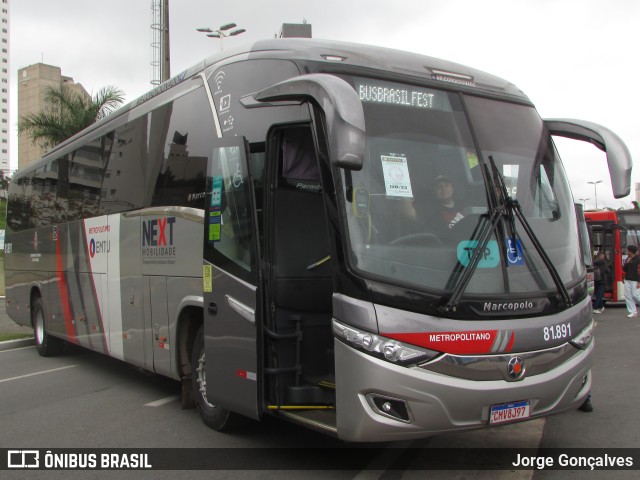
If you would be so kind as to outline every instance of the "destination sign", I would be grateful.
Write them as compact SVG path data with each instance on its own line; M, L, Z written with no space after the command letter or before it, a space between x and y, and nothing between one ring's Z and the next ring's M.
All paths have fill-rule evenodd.
M361 102L402 106L411 108L424 109L451 110L446 93L434 90L381 81L356 81L355 88Z

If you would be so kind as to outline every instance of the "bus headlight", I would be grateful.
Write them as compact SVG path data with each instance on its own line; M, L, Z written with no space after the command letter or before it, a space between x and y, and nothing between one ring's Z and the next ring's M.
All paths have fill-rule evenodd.
M333 319L333 332L335 337L355 348L369 354L403 366L425 362L439 355L439 352L408 345L402 342L359 330L343 324Z
M593 339L594 327L594 322L592 321L577 335L569 342L578 348L582 349L586 349Z

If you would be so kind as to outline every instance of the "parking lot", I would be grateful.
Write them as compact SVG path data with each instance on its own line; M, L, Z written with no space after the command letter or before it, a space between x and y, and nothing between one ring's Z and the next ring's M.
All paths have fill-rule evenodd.
M287 458L295 459L295 448L318 448L321 455L335 448L345 449L354 447L332 438L271 418L259 423L253 422L240 431L229 434L212 431L201 422L195 410L181 410L179 401L180 387L176 382L140 371L119 361L79 349L67 355L51 358L41 358L32 345L0 351L0 446L4 448L231 448L250 453L256 448L278 448L292 457L283 456L281 465L287 465ZM462 456L478 448L640 448L640 414L636 406L640 397L637 387L640 374L636 368L640 335L640 321L626 318L624 308L608 308L597 318L593 397L595 409L591 414L577 411L525 423L469 433L444 435L418 441L373 446L371 461L360 470L324 471L321 460L304 473L305 478L526 478L545 479L566 478L567 471L481 471L438 472L427 470L411 470L412 457L405 455L400 465L397 460L408 450L415 456L417 449L458 448ZM299 478L297 470L251 470L251 458L247 458L247 468L215 473L217 478ZM122 478L122 472L55 472L33 471L10 478ZM138 478L175 478L176 472L130 472ZM637 471L607 472L608 478L636 478ZM585 471L576 471L571 478L597 478ZM189 472L188 478L204 478L208 472ZM412 461L418 466L419 455Z

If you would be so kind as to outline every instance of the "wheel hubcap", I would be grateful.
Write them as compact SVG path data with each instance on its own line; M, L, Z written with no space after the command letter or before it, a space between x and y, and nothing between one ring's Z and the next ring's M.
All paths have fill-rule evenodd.
M42 344L44 337L44 320L40 311L39 310L36 314L35 322L36 324L35 328L36 338L38 344Z
M206 382L205 359L205 355L204 350L198 360L198 363L196 368L197 376L197 380L198 390L203 401L207 406L211 408L215 408L216 406L210 403L207 398L206 391Z

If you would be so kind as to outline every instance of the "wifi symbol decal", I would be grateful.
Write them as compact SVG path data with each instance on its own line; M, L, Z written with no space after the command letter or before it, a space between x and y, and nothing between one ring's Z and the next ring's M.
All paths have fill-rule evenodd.
M214 77L214 81L216 85L217 89L217 91L221 91L222 90L222 86L225 75L226 75L224 71L219 71Z

